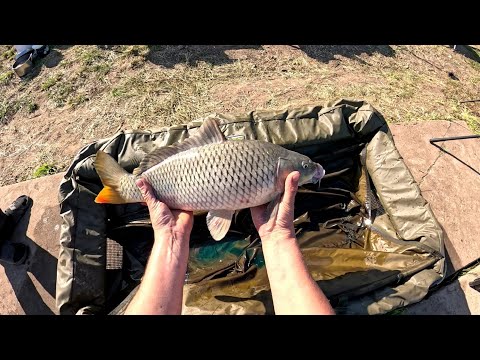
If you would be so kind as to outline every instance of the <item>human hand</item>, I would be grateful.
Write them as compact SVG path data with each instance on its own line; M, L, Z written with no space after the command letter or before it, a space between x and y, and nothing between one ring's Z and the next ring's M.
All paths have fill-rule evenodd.
M272 239L296 238L293 224L294 216L294 201L298 186L300 175L299 171L294 171L287 176L285 183L285 190L280 203L277 217L273 219L266 219L265 215L267 204L251 208L252 219L263 243Z
M158 237L162 237L166 235L172 235L177 239L182 239L188 242L193 225L193 213L189 211L175 210L170 210L166 204L157 199L151 186L146 180L139 178L136 182L144 198L145 202L148 207L155 235L156 241Z

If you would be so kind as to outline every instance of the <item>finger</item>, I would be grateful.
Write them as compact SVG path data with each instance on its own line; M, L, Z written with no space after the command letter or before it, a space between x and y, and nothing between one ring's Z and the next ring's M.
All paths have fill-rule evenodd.
M151 186L148 182L143 179L139 178L141 179L137 179L136 183L139 188L146 203L148 207L149 207L154 204L155 201L157 200L153 192L153 190Z
M144 179L138 179L136 182L139 187L143 197L144 197L145 203L148 207L149 211L153 211L154 207L160 214L166 213L170 214L171 212L168 206L157 198L151 185Z
M299 178L299 172L293 172L287 176L285 183L285 188L284 193L282 197L277 218L277 222L282 226L288 226L293 221L294 213L294 206L295 198L298 186Z
M181 233L183 238L188 238L189 242L190 235L193 227L194 220L193 211L173 210L172 213L174 218L173 227L176 233Z
M285 190L284 195L282 199L282 204L293 208L294 206L295 197L297 192L300 175L299 171L294 171L287 176L285 183Z
M177 215L178 219L180 223L188 225L189 224L193 224L193 212L189 211L179 211Z

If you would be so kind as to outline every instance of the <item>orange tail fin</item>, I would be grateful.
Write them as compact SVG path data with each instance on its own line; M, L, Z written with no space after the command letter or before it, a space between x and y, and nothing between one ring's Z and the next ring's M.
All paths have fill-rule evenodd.
M97 196L95 200L96 203L100 203L123 204L128 202L122 197L119 191L122 177L129 174L109 155L102 151L97 151L96 158L94 164L96 170L104 186L104 187Z
M100 192L95 199L95 202L98 203L122 204L126 202L125 201L117 191L111 187L107 186L105 186Z

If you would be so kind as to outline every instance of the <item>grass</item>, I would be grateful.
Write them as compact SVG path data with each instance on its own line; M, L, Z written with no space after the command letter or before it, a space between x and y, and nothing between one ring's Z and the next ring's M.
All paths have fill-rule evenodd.
M75 89L74 84L67 82L61 82L55 87L51 89L48 93L48 98L53 101L56 107L61 107L65 105L70 96L74 93Z
M68 104L73 106L74 108L78 106L83 103L87 102L89 99L86 95L82 94L79 94L72 97L68 100Z
M127 89L123 88L114 88L111 92L112 96L115 97L121 97L127 94L128 93Z
M111 68L109 64L105 63L101 63L103 64L97 64L93 66L92 71L98 73L99 75L104 76L108 74Z
M83 64L87 66L94 64L94 63L103 58L103 57L101 52L102 51L95 47L90 47L84 51L81 52L80 59Z
M152 126L160 117L166 125L187 122L202 115L209 102L207 93L211 85L208 80L212 80L211 67L205 64L201 64L197 68L193 69L187 66L182 66L177 77L173 77L164 72L151 72L142 71L135 75L121 79L110 92L112 99L119 104L126 103L136 115L134 127Z
M44 81L41 85L41 89L44 91L45 91L56 85L58 83L59 83L62 78L62 76L61 74L57 74L53 76L51 76Z
M58 168L53 164L42 164L34 170L32 178L38 178L40 177L54 174L58 172Z
M14 76L14 72L12 71L7 71L7 72L0 74L0 85L7 85Z
M480 63L476 61L469 59L468 60L468 61L471 67L477 71L480 71Z
M13 60L15 56L16 52L14 48L12 47L2 53L1 58L6 60L9 61Z
M130 45L126 46L122 45L123 46L119 46L119 50L123 55L128 56L136 57L138 56L145 57L149 54L149 50L148 46L142 45Z
M460 114L460 119L465 121L475 134L480 134L480 117L472 114L468 109L463 111Z
M39 108L38 104L34 103L31 100L27 102L25 106L26 106L26 109L27 113L32 113L39 109Z
M0 102L0 124L8 122L9 119L18 113L30 114L34 112L39 109L39 106L31 97L25 96L13 101L4 101Z
M0 103L0 124L1 124L7 120L7 116L10 110L10 107L8 103L3 101L1 102Z
M9 166L9 177L0 178L0 185L11 183L13 179L28 178L38 164L56 164L61 171L68 165L76 151L89 142L110 136L118 129L153 129L188 122L213 112L226 113L242 113L257 109L272 109L311 103L322 103L343 97L366 100L381 112L388 122L418 122L432 120L464 120L473 131L479 133L479 114L477 104L461 105L461 100L478 98L478 90L480 83L480 69L477 63L445 46L392 46L392 55L388 56L378 51L357 51L358 46L351 46L352 55L343 50L325 59L290 46L236 47L223 46L167 45L67 46L53 49L61 55L59 64L51 66L52 58L48 57L37 64L35 77L19 81L11 71L12 57L15 53L11 46L0 45L0 146L5 155L27 147L34 142L28 159L5 160L0 167ZM459 81L451 80L446 71L454 71ZM44 161L33 155L44 152L48 157ZM42 116L32 121L29 115L34 112ZM320 54L328 47L320 46L315 51ZM7 129L1 126L12 123Z

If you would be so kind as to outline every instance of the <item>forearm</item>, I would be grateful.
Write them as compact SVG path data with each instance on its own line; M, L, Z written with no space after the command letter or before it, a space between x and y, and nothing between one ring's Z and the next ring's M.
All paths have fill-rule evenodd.
M183 288L187 266L189 249L188 244L188 237L186 240L183 235L179 235L172 232L155 233L155 241L141 284L137 293L126 310L125 314L180 314L182 307Z
M303 257L295 237L277 237L262 242L262 245L276 314L335 314L328 300L311 276L303 260Z

